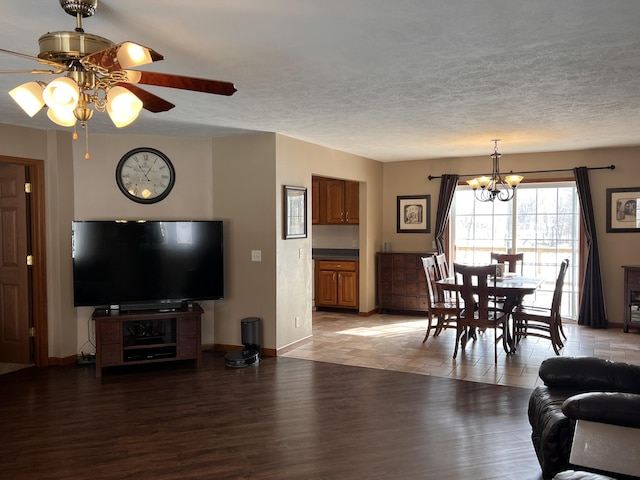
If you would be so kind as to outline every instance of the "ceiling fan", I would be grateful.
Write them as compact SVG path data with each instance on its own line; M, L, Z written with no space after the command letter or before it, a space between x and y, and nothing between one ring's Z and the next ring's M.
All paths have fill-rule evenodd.
M10 94L26 113L32 117L47 104L49 118L61 126L75 126L77 121L84 127L95 111L107 112L117 127L126 126L135 120L142 108L155 113L171 110L175 105L139 87L138 85L152 85L229 96L236 92L235 86L229 82L131 69L161 60L163 56L154 50L129 41L117 44L106 38L86 33L82 27L82 19L94 15L98 5L98 0L58 0L65 13L76 17L76 27L74 31L49 32L39 37L40 53L36 56L0 49L4 53L34 60L40 63L44 68L25 70L0 70L0 73L23 73L63 75L47 83L39 81L26 83L12 90Z

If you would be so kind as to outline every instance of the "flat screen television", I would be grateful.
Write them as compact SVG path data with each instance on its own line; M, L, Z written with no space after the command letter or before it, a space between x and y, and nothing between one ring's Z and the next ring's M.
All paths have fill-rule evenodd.
M223 221L74 221L72 225L72 244L74 305L113 308L117 306L123 310L175 308L186 302L224 298L223 245Z

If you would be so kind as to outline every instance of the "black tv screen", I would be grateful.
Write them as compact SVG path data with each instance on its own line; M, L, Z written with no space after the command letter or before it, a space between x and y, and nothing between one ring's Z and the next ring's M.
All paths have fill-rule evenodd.
M72 235L74 306L85 306L108 307L117 305L123 308L159 308L191 301L224 298L223 249L223 221L74 221Z

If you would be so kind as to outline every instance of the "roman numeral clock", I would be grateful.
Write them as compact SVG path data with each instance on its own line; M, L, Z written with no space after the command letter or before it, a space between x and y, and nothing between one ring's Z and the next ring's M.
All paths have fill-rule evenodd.
M155 149L147 147L140 147L127 152L120 160L116 169L116 183L125 196L135 202L143 204L157 203L167 197L173 187L175 180L175 170L169 158L163 153Z

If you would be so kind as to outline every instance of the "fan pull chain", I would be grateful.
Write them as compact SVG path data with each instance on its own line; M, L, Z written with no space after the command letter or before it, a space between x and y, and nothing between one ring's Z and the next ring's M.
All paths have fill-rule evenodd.
M78 138L77 130L76 128L76 124L74 124L73 129L73 140L77 140Z
M88 125L85 123L82 125L85 130L85 151L86 149L85 156L85 160L90 160L89 147Z

